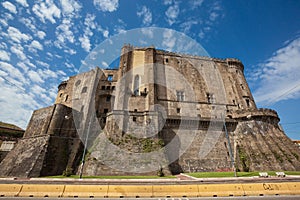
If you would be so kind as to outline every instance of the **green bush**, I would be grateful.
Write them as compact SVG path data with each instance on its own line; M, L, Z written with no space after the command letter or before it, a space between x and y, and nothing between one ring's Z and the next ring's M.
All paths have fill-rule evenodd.
M69 167L68 167L64 170L62 175L66 177L71 177L69 176L73 175L73 169Z

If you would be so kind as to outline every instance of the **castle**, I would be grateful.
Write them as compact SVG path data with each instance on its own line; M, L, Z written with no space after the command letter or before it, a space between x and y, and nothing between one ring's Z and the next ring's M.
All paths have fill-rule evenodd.
M58 93L54 105L34 111L24 135L17 145L4 159L0 165L0 176L11 176L34 177L61 174L68 167L73 169L73 173L83 172L84 175L115 175L138 174L155 174L157 170L162 170L167 174L176 174L182 172L221 171L230 171L234 169L241 171L281 170L300 170L300 150L284 133L279 124L279 118L276 111L268 109L258 109L244 76L244 67L241 61L234 59L220 59L188 55L160 50L153 47L141 48L126 45L122 48L118 69L104 69L96 68L69 78L58 86Z

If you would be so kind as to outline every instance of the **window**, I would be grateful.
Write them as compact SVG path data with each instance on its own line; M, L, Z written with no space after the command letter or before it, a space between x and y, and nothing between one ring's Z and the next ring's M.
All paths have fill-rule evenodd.
M65 99L65 103L68 99L68 95L66 95Z
M77 80L75 84L76 87L80 85L81 81L82 80Z
M177 113L180 113L181 109L179 108L177 108Z
M134 95L137 96L139 95L139 86L140 82L139 84L140 80L139 75L136 75L134 79Z
M81 94L82 93L86 93L87 91L87 87L83 87Z
M109 102L111 100L111 96L106 96L106 102Z
M111 89L114 90L115 90L115 86L112 86Z
M165 62L168 63L168 58L167 59L166 57Z
M177 101L184 101L184 92L182 91L176 91Z
M133 121L136 122L136 117L133 117Z
M105 90L105 86L102 86L101 89L104 90Z
M215 99L214 94L210 93L207 93L207 102L210 103L215 103Z
M59 97L62 97L63 93L62 94L61 92Z
M113 75L108 75L108 76L107 80L111 82L112 80L113 82Z
M110 86L106 86L106 90L110 90Z
M108 114L108 109L106 107L104 110L105 115L107 112Z
M247 99L246 100L247 107L250 107L250 101L251 100Z

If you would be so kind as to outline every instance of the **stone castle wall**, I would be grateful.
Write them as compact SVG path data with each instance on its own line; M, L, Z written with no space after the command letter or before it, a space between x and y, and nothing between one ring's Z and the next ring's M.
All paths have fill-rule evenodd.
M14 150L8 154L0 165L1 169L0 175L9 176L40 176L61 174L66 167L72 167L76 173L83 151L82 144L87 143L86 162L83 171L85 175L105 175L156 174L157 170L162 168L166 174L176 174L182 172L211 171L225 171L232 170L233 165L230 154L233 154L234 163L236 168L242 171L279 170L299 170L300 151L284 133L279 126L279 118L276 111L257 108L249 87L244 76L244 66L238 59L218 59L186 55L158 50L152 47L146 48L138 48L130 46L123 46L118 70L108 69L104 70L97 68L71 77L59 85L55 105L35 111L32 116L24 137ZM16 157L20 167L16 169L12 167Z

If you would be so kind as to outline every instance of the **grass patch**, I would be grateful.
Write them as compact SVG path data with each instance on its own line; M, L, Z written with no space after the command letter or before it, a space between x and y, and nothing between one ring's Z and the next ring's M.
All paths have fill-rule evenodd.
M197 172L195 173L186 173L189 175L198 178L219 178L234 177L234 172ZM240 177L248 177L259 176L259 172L237 172L237 176ZM283 172L287 175L300 175L300 171L285 171ZM274 171L267 171L268 175L271 176L276 176L276 172Z
M174 176L166 176L162 177L154 176L84 176L81 178L86 179L149 179L172 178L177 178ZM56 176L52 176L40 177L43 178L70 178L79 179L79 175L72 175L69 177L67 177L60 175Z

